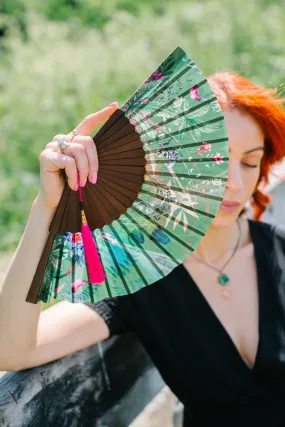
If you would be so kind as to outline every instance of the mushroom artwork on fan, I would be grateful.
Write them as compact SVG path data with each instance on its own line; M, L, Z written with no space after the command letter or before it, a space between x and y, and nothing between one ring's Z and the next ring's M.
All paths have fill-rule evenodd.
M96 186L89 182L75 193L66 183L62 197L49 228L49 235L27 296L27 301L33 303L40 301L49 302L51 298L73 302L96 302L108 297L133 293L165 277L195 249L209 228L218 211L223 198L228 172L228 136L221 108L207 81L195 63L181 48L176 47L123 105L115 111L93 138L98 154L99 168Z

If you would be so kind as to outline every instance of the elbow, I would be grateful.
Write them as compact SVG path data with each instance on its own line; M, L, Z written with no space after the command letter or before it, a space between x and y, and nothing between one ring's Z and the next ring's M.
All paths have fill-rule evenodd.
M26 358L21 357L19 361L19 359L15 360L14 358L5 358L2 353L2 355L0 355L0 372L17 372L28 368L28 363L25 363Z

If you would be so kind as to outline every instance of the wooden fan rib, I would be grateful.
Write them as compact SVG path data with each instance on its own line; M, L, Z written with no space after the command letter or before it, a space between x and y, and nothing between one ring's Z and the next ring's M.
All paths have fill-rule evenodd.
M131 209L132 209L141 216L143 217L154 225L158 226L158 223L147 216L133 205ZM184 247L185 246L185 242L178 237L167 229L163 229L164 232L170 236ZM192 231L199 235L203 237L205 234L203 233L199 230L193 227L189 226L189 225L185 228L189 231ZM162 212L157 208L152 208L162 216L168 218L168 213L164 213ZM171 222L175 222L175 220L172 216L170 219ZM136 199L138 200L142 203L144 203L144 201L140 199Z
M146 99L147 97L148 101L146 104L143 104L138 107L134 109L132 109L132 114L135 115L138 111L140 112L145 108L146 108L149 103L154 101L158 102L158 98L163 96L164 93L170 88L172 84L176 84L174 83L185 74L185 77L187 77L187 73L189 73L189 82L191 82L188 86L189 87L188 91L195 84L193 83L192 83L192 75L191 68L193 67L189 67L185 66L185 68L176 74L172 75L171 79L166 82L165 84L160 87L154 87L149 91L144 92L140 98ZM194 65L194 62L191 63ZM127 112L126 115L128 115ZM173 103L173 98L172 101Z
M98 149L103 150L104 150L109 146L114 143L120 140L126 141L133 141L137 139L139 139L139 135L137 133L134 129L134 125L128 124L127 126L121 129L117 132L115 132L107 138L102 141L100 139L100 144L97 144Z
M100 156L100 160L98 156L99 164L100 167L100 162L104 161L108 161L110 158L110 160L114 158L116 159L131 158L144 158L144 156L145 154L143 149L139 148L140 149L130 149L126 151L122 151L115 152L113 151L105 154L105 156L103 152Z
M106 208L114 220L115 219L116 219L123 213L127 210L128 206L126 205L113 194L109 193L102 185L99 185L97 189L100 194L101 201L102 200L104 200L104 203L108 203L108 207ZM124 198L120 198L129 202L129 201L125 196ZM98 197L99 199L99 195L98 193Z
M129 233L129 231L123 222L119 219L117 220L120 225L129 236L141 250L144 255L162 277L166 276L165 275L163 272L144 248L134 237L133 235ZM125 214L126 216L129 214Z
M88 224L91 230L95 230L95 229L104 227L104 225L112 221L113 219L108 210L104 201L98 191L98 187L97 183L95 188L90 187L95 184L86 185L84 188L86 194L83 197L85 212Z
M173 75L169 74L170 78L168 79L161 80L161 85L160 87L156 85L152 89L144 91L142 94L138 99L140 100L145 98L147 94L147 97L150 103L153 101L172 85L176 80L180 78L185 74L189 72L190 78L191 76L192 71L191 70L194 64L195 65L193 61L192 60L189 64L185 64L185 68L182 69L182 70L172 74ZM132 113L135 114L138 109L143 109L145 105L139 105L137 109L132 109Z
M104 219L104 225L106 225L110 223L115 219L120 218L118 217L122 214L120 213L125 210L125 207L122 205L117 209L110 198L106 197L106 193L99 183L98 182L98 186L96 183L96 197L98 200L99 204L101 204L104 208L104 209L107 213L106 217L102 218ZM94 210L94 207L91 208Z
M130 178L128 174L127 175L122 172L117 171L116 176L111 172L113 171L104 170L100 170L98 178L98 182L99 181L101 176L111 180L112 181L119 182L120 180L124 183L122 184L127 186L128 185L126 184L130 182L129 178ZM144 180L144 176L140 175L133 175L132 178L132 182L134 182L134 184L142 184Z
M132 293L131 292L126 282L125 278L123 274L116 258L111 247L110 243L106 240L103 237L102 231L101 230L101 234L108 251L112 259L112 260L116 267L119 274L119 276L124 287L128 295L129 294Z
M143 183L143 178L142 176L138 182L136 182L133 180L127 180L117 176L115 176L112 174L109 175L107 174L100 173L99 181L101 182L101 180L104 182L112 183L121 187L123 191L128 190L132 191L137 193L141 187ZM135 177L138 178L138 176Z
M110 128L104 135L97 139L96 144L99 147L105 144L106 142L113 141L114 138L118 138L132 133L135 132L135 128L133 124L132 125L126 117L126 119L127 123L123 126L122 126L118 129L116 129Z
M121 186L116 183L109 180L107 180L103 178L100 179L100 183L103 187L103 184L109 186L112 190L125 195L130 199L135 200L137 196L137 194L141 191L141 187L140 185L136 185L136 189L132 191L124 186L124 187Z
M37 298L45 272L47 264L53 244L54 239L54 235L50 232L42 253L41 256L40 260L35 273L29 290L25 301L36 304L37 300Z
M189 190L185 188L183 189L183 193L189 194L191 195L198 196L202 198L213 199L211 200L222 201L224 197L220 197L202 193L193 190ZM144 186L148 185L153 186L157 188L164 188L168 189L169 188L165 186L158 182L155 182L145 181ZM179 187L172 186L171 189L172 191L176 191L181 192L181 188Z
M105 165L104 166L100 168L103 169L105 171L111 171L114 173L120 172L126 174L127 174L140 175L138 176L144 175L145 171L145 168L140 166L119 166L117 167Z
M111 223L109 227L115 237L119 242L123 248L126 254L130 260L132 264L138 275L146 286L148 286L149 285L146 279L141 270L138 266L135 260L129 251L118 233L115 228ZM128 230L124 230L127 236L134 237L132 236L131 236ZM141 245L133 237L133 239L137 245L138 243L141 248ZM117 220L120 226L122 227L122 225L119 219Z
M213 178L212 176L208 176L204 175L196 176L199 174L192 174L176 173L176 175L177 177L188 178L199 180L212 180ZM169 174L166 172L159 172L155 171L150 173L151 176L167 176L168 178ZM219 180L226 182L228 178L224 177L219 177Z
M101 168L107 165L116 167L119 166L123 166L127 167L134 166L144 166L146 163L147 162L145 158L139 157L140 158L135 157L133 158L125 158L110 160L105 160L107 161L101 160L100 162L100 166Z
M112 147L108 150L100 150L98 153L98 159L105 158L121 153L126 153L130 151L133 152L138 152L138 150L143 150L142 145L143 145L141 140L136 139L135 141L123 143L117 142L111 146Z
M120 109L118 108L109 118L103 125L99 131L93 136L93 141L97 143L97 139L104 135L104 133L108 131L110 127L115 126L116 128L116 123L121 121L123 116L124 118L125 116L124 112Z
M180 148L184 148L182 149L189 148L196 148L202 145L205 140L200 140L197 142L186 144L185 143L185 138L182 145L180 146L179 145L178 147L177 142L175 146L171 146L167 145L168 146L162 147L166 150L170 150ZM217 138L219 139L214 139L212 140L206 139L207 143L212 144L224 142L228 142L228 138ZM161 151L162 148L160 146L159 148L147 149L144 148L144 150L145 154L154 153ZM193 138L189 139L192 140L192 139Z
M160 250L166 254L170 259L178 265L179 263L176 258L174 258L172 254L162 245L151 237L151 235L147 232L145 228L139 225L137 221L134 219L130 213L125 213L126 217L136 225L140 230L143 234L144 234L152 241L154 245L158 246ZM163 231L167 233L165 234L170 234L167 229ZM133 210L138 211L139 214L141 212L136 209ZM183 247L185 247L185 242L183 242ZM154 221L152 222L156 225L157 225Z
M127 197L127 192L123 193L121 192L123 191L115 191L114 193L114 188L105 183L104 184L101 180L100 185L101 189L102 189L113 198L118 201L123 205L125 209L124 210L128 209L133 203L137 196L137 194L132 193L132 197ZM122 215L123 211L121 211ZM117 198L119 197L120 199Z
M165 121L155 122L156 126L164 126L172 122L173 121L185 116L189 115L194 112L192 111L198 110L206 105L210 104L211 103L217 99L215 97L207 100L198 105L191 107L187 110L181 112L180 114L174 115L171 117L166 119ZM157 116L160 118L159 112L160 113L167 105L162 107L159 107L157 110L152 113L151 118L153 121ZM146 133L150 130L153 130L153 126L151 124L149 127L143 130L140 134L141 135ZM140 123L144 121L143 119L137 122L139 127ZM184 95L188 95L188 91L185 92L185 93L180 96L183 97Z
M190 210L192 209L193 211L194 212L201 215L206 217L207 218L209 217L214 219L215 217L215 215L211 214L196 208L192 208L187 205L186 205L183 203L178 203L176 204L180 207ZM173 203L172 199L166 197L158 194L155 194L155 196L156 198L164 201L168 201L171 203ZM149 196L154 197L154 194L144 189L141 189L140 193L143 194L145 194Z
M214 160L210 158L193 157L190 159L186 159L184 158L175 160L176 163L190 163L197 162L195 163L211 162ZM152 164L156 164L171 163L173 161L170 157L170 159L163 159L151 160L147 160L147 164L149 165ZM223 157L223 161L229 161L229 158L227 157Z
M97 155L101 155L101 153L106 153L111 151L117 148L122 147L122 148L132 143L137 143L138 148L142 148L143 144L139 137L139 135L135 132L134 132L130 134L124 137L124 136L117 139L114 138L110 143L103 145L105 146L96 147L99 154Z
M53 218L50 224L49 229L50 233L53 235L57 234L58 231L60 227L65 210L70 194L71 190L72 191L66 182L62 196Z
M167 134L167 138L165 139L169 139L170 136L185 135L185 133L194 129L195 128L200 128L206 125L218 122L224 120L224 117L222 116L219 117L214 119L212 119L206 122L203 122L199 124L192 125L188 127L183 129L182 131L180 130L175 131ZM147 144L154 143L152 142L157 142L157 138L147 139ZM161 142L163 140L162 138Z

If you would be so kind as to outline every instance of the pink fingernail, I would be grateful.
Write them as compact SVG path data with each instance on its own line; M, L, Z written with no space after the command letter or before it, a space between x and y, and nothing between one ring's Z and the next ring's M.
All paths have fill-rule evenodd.
M74 191L77 191L78 189L78 185L77 183L74 187Z
M117 102L112 102L114 103L109 104L109 108L111 105L111 107L117 105Z
M84 187L86 185L87 179L86 177L85 180L81 183L81 187Z
M91 177L91 181L94 185L97 181L97 173L93 173Z

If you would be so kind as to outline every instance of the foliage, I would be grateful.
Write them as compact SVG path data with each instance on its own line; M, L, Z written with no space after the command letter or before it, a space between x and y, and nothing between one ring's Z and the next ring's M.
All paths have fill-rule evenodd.
M1 57L0 78L0 174L1 184L0 201L1 205L0 222L1 241L0 251L15 250L24 229L32 202L36 196L39 184L39 154L56 133L68 133L84 116L101 108L116 100L122 104L156 67L177 45L181 46L198 65L206 76L218 70L234 70L252 79L257 83L273 87L283 84L285 63L284 50L285 30L283 19L285 11L285 3L262 0L231 2L227 0L213 1L183 0L161 2L157 0L109 0L105 2L96 0L2 0L0 8L0 53Z

